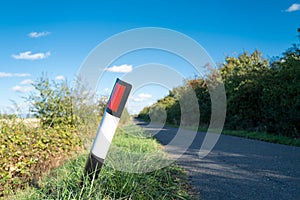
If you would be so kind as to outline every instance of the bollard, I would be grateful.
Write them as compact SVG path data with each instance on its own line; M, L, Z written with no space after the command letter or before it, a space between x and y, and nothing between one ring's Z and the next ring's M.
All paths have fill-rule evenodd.
M132 87L130 84L123 81L119 79L117 79L110 97L104 113L90 152L85 168L85 174L92 180L93 177L97 178L100 172L111 143L119 122L121 115L123 111Z

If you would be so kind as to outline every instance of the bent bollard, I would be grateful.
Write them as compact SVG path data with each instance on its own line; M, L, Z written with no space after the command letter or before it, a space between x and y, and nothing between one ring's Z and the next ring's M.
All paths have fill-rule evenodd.
M124 109L130 92L132 87L130 84L123 81L119 79L117 79L110 97L104 113L90 152L85 168L85 172L91 180L93 177L98 178L102 166L110 146L112 140L119 122L121 115Z

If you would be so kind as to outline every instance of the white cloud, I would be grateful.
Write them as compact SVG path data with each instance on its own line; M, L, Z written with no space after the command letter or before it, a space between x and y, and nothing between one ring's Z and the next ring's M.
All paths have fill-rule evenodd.
M138 95L138 97L146 99L146 98L150 98L153 96L151 94L141 93Z
M151 99L148 100L150 101L140 101L136 102L132 97L131 99L128 103L127 107L130 114L138 114L144 107L149 106L150 106L156 102Z
M45 53L38 53L32 54L32 52L30 51L25 51L27 52L22 52L17 55L13 55L11 56L15 59L33 60L44 59L50 56L52 54L49 51Z
M57 77L56 75L55 80L60 81L65 80L65 77L61 75L58 76Z
M112 72L123 73L127 73L132 71L132 65L122 64L124 65L116 66L116 65L106 69L107 71Z
M30 79L25 79L27 80L23 80L23 81L19 83L22 85L29 85L34 83L34 81Z
M23 77L32 76L30 74L26 73L12 73L0 72L0 78L9 77Z
M49 32L32 32L27 35L31 38L37 38L49 35L51 33Z
M295 4L297 3L293 4L289 7L289 8L284 11L289 12L299 11L300 9L300 4Z
M136 97L132 99L134 100L132 101L137 102L141 102L146 100L147 99L151 98L153 96L151 94L141 93Z
M13 87L12 90L16 92L22 93L26 93L34 90L34 87L32 86L21 86L17 85Z
M14 76L21 77L26 77L31 76L31 74L25 73L17 73L13 74Z
M144 100L140 98L139 98L133 98L134 103L135 102L140 102Z

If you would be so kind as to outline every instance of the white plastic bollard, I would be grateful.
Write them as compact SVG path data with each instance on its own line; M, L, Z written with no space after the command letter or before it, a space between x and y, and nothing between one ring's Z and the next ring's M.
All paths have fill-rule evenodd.
M132 87L130 84L123 81L119 79L117 79L110 97L106 108L104 113L90 152L85 168L85 172L91 180L93 177L97 178L100 172L111 143L119 122L121 115L123 111Z

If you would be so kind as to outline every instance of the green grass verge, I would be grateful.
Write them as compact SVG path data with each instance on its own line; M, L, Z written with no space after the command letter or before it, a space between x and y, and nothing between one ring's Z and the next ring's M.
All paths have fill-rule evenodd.
M240 130L223 130L222 134L234 136L242 137L246 138L259 140L268 142L281 144L288 145L296 146L300 146L300 139L296 139L280 135L275 135L262 132L252 132Z
M232 130L224 129L221 134L233 136L240 137L257 140L273 143L287 145L296 146L300 146L300 139L293 138L281 135L276 135L264 132L253 131L237 130ZM199 127L198 130L200 132L206 132L208 128L203 127Z
M34 185L28 186L23 190L17 191L15 195L8 198L21 200L34 199L121 199L199 199L199 197L191 194L192 189L188 182L187 174L175 164L170 165L164 168L145 173L130 173L117 170L114 166L113 158L116 152L112 149L109 154L101 171L99 178L91 181L84 179L82 185L80 185L83 175L83 169L89 152L84 152L53 171L46 177L42 178L39 182ZM118 131L113 141L113 147L122 148L123 152L140 153L149 153L158 151L163 154L161 147L153 138L147 138L143 137L143 132L132 124L131 127L127 127L127 131L122 129ZM136 161L136 165L141 165L142 163Z
M222 134L227 135L239 137L243 137L244 138L258 140L272 143L288 145L295 146L300 146L300 139L292 138L286 136L280 135L276 135L264 132L253 131L237 130L232 130L224 129L222 132ZM208 128L203 127L199 127L198 130L200 132L206 132Z
M280 144L295 146L300 146L300 139L293 138L281 135L276 135L263 132L257 132L241 130L230 130L226 129L222 131L222 134L227 135L235 136L240 137L251 139L259 140L267 142L275 143ZM207 132L208 128L206 127L198 127L198 131L201 132ZM180 126L167 123L167 126L178 128ZM185 127L183 128L189 129L189 127Z

